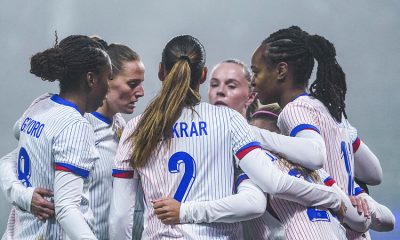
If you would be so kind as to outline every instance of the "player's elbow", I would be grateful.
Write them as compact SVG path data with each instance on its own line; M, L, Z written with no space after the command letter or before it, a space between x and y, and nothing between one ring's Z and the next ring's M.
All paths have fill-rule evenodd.
M377 211L380 211L380 217L374 217L373 216L371 229L380 232L386 232L391 231L393 230L395 226L396 220L392 212L385 206L379 204L378 207Z
M78 205L74 204L67 205L61 204L55 204L55 212L56 220L59 222L61 222L68 216L69 212L70 211L75 209L78 211L80 211L79 203Z

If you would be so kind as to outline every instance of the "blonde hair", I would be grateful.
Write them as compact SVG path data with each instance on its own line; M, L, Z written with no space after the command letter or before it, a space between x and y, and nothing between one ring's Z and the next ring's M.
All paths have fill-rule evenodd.
M194 111L194 106L200 102L200 96L197 90L205 62L205 57L204 48L198 40L188 35L174 37L164 48L161 66L168 72L163 82L162 88L156 97L153 99L144 112L135 130L130 138L133 144L132 155L130 161L133 168L139 168L145 166L153 152L160 147L160 143L170 145L173 125L181 115L183 108L188 107Z

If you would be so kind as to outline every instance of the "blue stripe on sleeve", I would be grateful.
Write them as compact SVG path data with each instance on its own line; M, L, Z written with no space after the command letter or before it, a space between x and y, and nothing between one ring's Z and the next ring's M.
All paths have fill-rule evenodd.
M313 130L319 133L320 135L320 130L316 127L312 125L308 124L301 124L297 126L291 131L290 135L291 137L295 137L297 134L299 132L303 130L309 129L307 130Z
M65 168L69 170L73 173L83 177L83 178L87 178L89 175L89 171L84 169L79 168L75 166L65 163L56 162L55 165L56 165L55 169L57 170L57 166L60 166L61 168Z

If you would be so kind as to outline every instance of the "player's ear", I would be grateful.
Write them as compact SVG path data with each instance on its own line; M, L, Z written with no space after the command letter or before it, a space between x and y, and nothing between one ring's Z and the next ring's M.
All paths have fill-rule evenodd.
M95 74L92 72L87 72L86 75L86 84L89 89L93 88L93 87L95 84L96 79L95 78Z
M202 74L200 78L200 84L202 84L206 81L208 70L208 68L207 67L203 67Z
M277 77L278 81L284 81L284 78L285 80L289 72L288 65L286 62L280 62L276 65Z

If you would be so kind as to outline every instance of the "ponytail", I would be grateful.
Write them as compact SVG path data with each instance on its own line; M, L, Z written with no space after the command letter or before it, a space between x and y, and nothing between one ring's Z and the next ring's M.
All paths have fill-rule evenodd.
M316 80L310 85L310 94L321 101L328 109L330 113L336 121L341 122L342 118L342 114L346 119L347 117L345 110L345 96L347 89L344 72L336 60L336 52L333 44L321 36L315 35L308 37L307 44L311 53L318 62L317 75Z
M165 143L169 146L172 135L173 124L175 123L180 116L184 107L190 107L193 111L193 106L200 102L200 97L199 93L193 90L190 85L191 81L191 70L188 59L183 58L179 58L167 75L163 82L162 88L158 95L153 99L144 112L136 128L131 137L134 147L130 161L133 168L139 168L146 165L151 154L160 147L159 143Z

